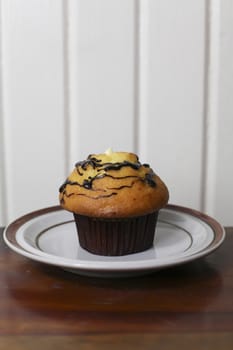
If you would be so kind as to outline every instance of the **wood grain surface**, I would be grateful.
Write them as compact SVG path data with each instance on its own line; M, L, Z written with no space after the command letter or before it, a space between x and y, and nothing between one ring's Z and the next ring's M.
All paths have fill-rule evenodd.
M8 348L13 349L71 349L75 348L82 349L132 349L152 349L156 347L160 349L176 349L186 345L191 349L217 349L221 346L224 350L233 348L233 258L232 254L233 240L233 228L227 228L226 240L220 248L205 258L177 267L161 271L142 277L119 279L105 279L85 277L66 272L60 269L31 261L11 251L3 242L1 229L0 256L0 350Z

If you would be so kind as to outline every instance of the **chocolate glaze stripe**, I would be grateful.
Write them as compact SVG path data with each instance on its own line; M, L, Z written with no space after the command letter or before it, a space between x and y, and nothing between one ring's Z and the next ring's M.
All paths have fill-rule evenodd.
M119 180L129 178L135 178L142 179L137 176L131 176L119 177L115 177L111 175L107 174L103 174L99 175L99 174L94 177L89 179L90 180L85 180L84 179L83 184L78 183L80 182L74 181L70 181L68 177L64 183L63 183L59 189L59 192L63 192L67 184L68 185L76 185L80 187L83 187L87 189L92 189L92 184L94 180L98 180L103 178L106 177L110 177L114 179ZM103 190L98 190L101 191L105 191ZM89 185L86 184L89 183Z
M113 188L116 189L120 189L126 187L131 188L134 184L137 181L143 181L143 179L137 176L133 176L117 177L113 177L112 175L104 174L103 176L99 177L95 177L90 180L93 182L95 180L101 179L105 177L110 177L118 180L128 178L134 178L138 179L134 181L132 181L130 185L125 185L118 187ZM88 186L85 184L83 184L83 185L76 181L70 181L68 178L61 187L60 186L59 192L63 192L65 189L66 185L76 186L83 187L87 189L90 189L94 191L101 192L106 192L107 189L112 189L110 188L106 188L106 190L102 189L97 189L93 190L93 188ZM87 179L86 181L88 181Z
M128 166L136 170L138 170L142 165L140 162L134 163L127 161L113 163L109 162L105 163L101 163L101 160L96 158L92 156L89 156L87 160L81 161L76 163L75 165L76 169L77 167L81 167L84 170L86 170L88 166L89 165L93 167L94 169L99 168L102 170L108 171L109 170L118 170L122 168L123 167ZM144 165L147 166L147 165L148 164Z
M156 185L154 178L153 179L154 174L153 173L149 173L145 175L145 179L138 176L132 176L116 177L112 175L106 174L97 175L89 179L85 179L82 184L76 181L71 181L68 179L63 183L59 189L59 192L64 194L65 193L65 189L67 185L76 186L82 187L86 189L93 190L93 189L92 186L94 181L97 180L102 179L105 177L110 177L116 180L120 180L130 178L134 178L138 180L146 183L152 187L155 187ZM131 188L134 184L137 181L133 181L130 185L119 186L119 190L125 187ZM98 190L94 190L95 191L101 191L99 188Z
M68 196L65 191L63 194L63 197L60 202L62 203L60 204L64 203L64 196L69 197L73 196L74 195L79 196L83 196L91 199L96 200L103 198L107 198L118 194L115 192L109 193L111 194L102 195L94 197L86 195L87 194L79 193L70 193Z
M82 185L77 182L73 182L68 180L61 186L59 190L62 195L62 199L61 197L60 202L61 204L65 203L64 197L68 198L74 195L79 196L83 196L91 199L96 200L104 198L109 198L113 196L117 195L117 192L113 192L109 194L96 196L96 197L88 195L84 193L74 193L74 192L67 194L66 189L67 185L83 187L86 189L91 190L94 192L107 192L107 190L114 190L119 191L125 188L132 188L134 184L138 181L144 181L142 178L135 176L134 175L133 177L138 179L134 181L129 185L124 185L117 187L107 187L106 190L100 189L93 189L91 185L89 188L88 181L89 180L84 180L84 184ZM92 182L101 178L97 177L96 177L91 180ZM150 178L145 181L150 184ZM107 176L114 178L115 177L108 175L104 175ZM128 178L133 176L126 176L128 177ZM117 179L121 179L123 178L119 178Z
M83 161L77 162L75 166L79 175L83 177L83 173L80 170L80 168L85 171L89 165L94 169L97 169L98 172L102 171L106 172L112 170L119 170L123 167L130 167L135 170L138 170L141 166L148 168L150 167L149 164L143 164L143 165L138 161L138 157L136 163L134 163L127 161L113 163L109 162L105 163L102 163L100 159L97 159L91 155L89 155L88 159ZM147 182L150 186L154 187L156 185L154 180L153 178L154 174L152 170L151 171L151 172L145 175L145 182ZM85 188L90 188L92 187L92 183L95 179L99 178L97 174L96 176L92 178L89 181L84 179L85 185L83 184ZM100 177L108 175L106 174L101 174Z

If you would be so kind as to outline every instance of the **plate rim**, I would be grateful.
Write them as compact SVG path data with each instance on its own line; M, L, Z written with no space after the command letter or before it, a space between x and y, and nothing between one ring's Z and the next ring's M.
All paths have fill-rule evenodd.
M78 273L92 271L97 271L101 273L127 273L138 271L150 271L165 268L171 266L175 266L189 262L210 254L222 244L226 235L224 227L214 218L198 210L174 204L168 204L162 209L165 209L186 214L196 218L208 225L212 230L214 234L213 240L208 248L174 261L174 257L164 259L163 264L157 265L158 264L136 266L126 263L119 267L111 266L111 264L102 263L100 267L99 264L92 266L88 266L87 263L83 263L78 260L76 264L72 259L72 264L68 262L64 262L64 258L59 264L59 257L55 256L49 259L40 255L33 254L22 247L16 240L16 234L19 228L26 223L37 217L57 211L65 209L58 205L44 208L30 212L16 219L4 228L3 237L5 242L10 249L19 254L32 260L43 263L59 267L65 269L76 270Z

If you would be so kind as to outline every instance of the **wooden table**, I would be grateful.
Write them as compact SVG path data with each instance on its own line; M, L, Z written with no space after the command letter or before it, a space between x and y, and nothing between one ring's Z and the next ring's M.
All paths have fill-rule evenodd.
M75 349L79 350L100 349L167 349L201 349L224 350L233 349L233 228L227 228L226 240L220 248L207 257L185 265L161 271L142 277L119 279L105 279L82 277L51 266L45 265L31 261L9 250L3 242L1 229L0 250L0 349L25 349L41 350L50 349Z

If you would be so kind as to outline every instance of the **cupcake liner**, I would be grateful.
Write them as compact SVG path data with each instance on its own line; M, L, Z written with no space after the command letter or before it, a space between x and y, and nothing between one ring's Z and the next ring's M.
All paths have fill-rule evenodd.
M74 213L74 217L77 228L78 235L80 246L91 253L106 256L120 256L144 251L153 246L155 231L158 215L158 210L156 212L142 216L130 218L108 219L96 218L80 215Z

